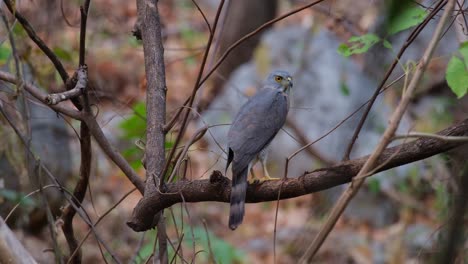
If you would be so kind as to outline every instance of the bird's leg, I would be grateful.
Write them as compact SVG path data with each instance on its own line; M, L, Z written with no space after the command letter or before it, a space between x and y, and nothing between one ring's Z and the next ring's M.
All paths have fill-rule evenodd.
M280 180L280 178L278 178L270 177L270 176L267 169L265 160L261 159L260 161L263 169L264 175L261 179L258 180L261 182L262 182L270 180Z
M250 174L251 176L249 180L248 178L248 182L251 184L255 183L257 181L255 173L254 170L253 166L254 168L253 164L250 168Z

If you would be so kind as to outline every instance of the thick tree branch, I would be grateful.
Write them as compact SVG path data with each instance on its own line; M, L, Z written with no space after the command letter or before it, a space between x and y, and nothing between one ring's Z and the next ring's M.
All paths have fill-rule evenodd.
M163 42L161 31L161 23L158 8L158 0L137 0L138 19L140 22L141 36L143 44L147 85L146 107L148 115L147 114L146 145L145 151L146 163L146 181L144 197L153 195L159 192L159 182L162 182L164 177L164 165L166 161L165 154L165 136L164 127L166 120L166 85ZM165 241L159 241L159 256L160 263L168 263L166 238L159 238ZM157 215L152 215L150 222L158 223L158 233L165 233L164 217L159 214Z
M215 201L220 202L230 202L231 181L218 171L214 171L209 180L183 181L167 184L166 193L155 193L142 199L134 210L132 217L127 223L134 231L144 231L153 227L152 220L153 216L162 210L182 201L189 202ZM287 179L282 185L280 199L286 199L300 196L328 189L349 182L360 170L369 157L368 156L343 162L332 167L320 169L306 173L300 177ZM377 160L377 164L387 163L378 171L383 171L430 157L457 147L463 144L458 142L448 142L434 138L423 138L414 141L386 149ZM246 202L254 203L277 200L281 181L268 181L261 184L249 184L247 192ZM468 118L463 121L439 132L438 135L449 136L468 136ZM391 160L386 160L393 156Z
M145 194L149 192L157 192L159 180L163 177L160 173L162 172L165 162L165 136L163 127L165 123L166 109L166 89L165 76L164 51L162 42L161 27L157 4L158 1L154 0L147 1L139 0L137 2L138 16L141 22L141 30L145 61L145 65L147 84L147 100L146 104L148 116L147 119L147 138L145 155L146 157L146 179Z

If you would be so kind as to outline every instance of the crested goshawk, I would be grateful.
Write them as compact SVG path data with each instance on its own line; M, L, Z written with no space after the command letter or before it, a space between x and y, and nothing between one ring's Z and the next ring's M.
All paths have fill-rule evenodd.
M261 161L266 181L271 179L266 168L267 147L284 124L289 108L288 92L292 87L292 78L289 73L282 71L274 71L265 80L261 89L243 105L234 120L228 133L228 158L226 170L232 161L232 185L230 203L229 227L233 230L237 228L242 222L245 210L245 202L247 187L247 177L249 172L257 161Z

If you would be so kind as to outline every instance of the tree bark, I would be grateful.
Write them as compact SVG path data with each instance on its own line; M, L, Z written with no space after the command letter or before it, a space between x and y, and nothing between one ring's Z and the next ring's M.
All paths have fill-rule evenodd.
M182 181L168 184L165 193L156 193L150 196L146 196L135 208L131 218L127 223L134 231L145 231L155 226L151 220L153 216L162 210L180 202L199 202L206 201L229 202L232 182L218 171L214 171L208 180ZM343 162L331 167L319 169L311 172L306 172L301 176L280 181L269 181L258 184L248 184L246 203L254 203L277 200L280 187L281 191L280 199L286 199L300 196L328 189L349 182L359 171L369 157L368 156ZM417 140L386 149L380 156L376 165L384 164L376 173L433 156L463 145L463 143L432 138L422 138ZM468 118L461 122L439 132L438 135L451 136L468 136Z

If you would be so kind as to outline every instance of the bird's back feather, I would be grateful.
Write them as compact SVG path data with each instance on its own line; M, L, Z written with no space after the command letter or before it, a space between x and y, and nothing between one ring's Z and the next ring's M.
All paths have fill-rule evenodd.
M234 153L233 166L233 170L234 174L238 173L244 169L255 158L257 154L269 144L277 133L285 123L288 110L288 104L287 95L279 89L269 88L263 88L246 103L241 108L232 125L228 134L228 147L232 149Z

